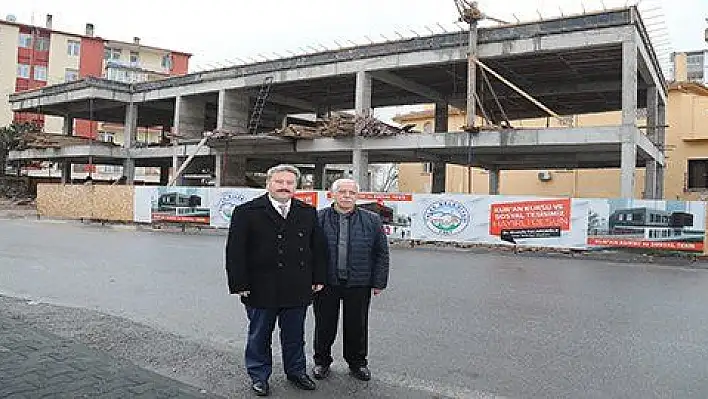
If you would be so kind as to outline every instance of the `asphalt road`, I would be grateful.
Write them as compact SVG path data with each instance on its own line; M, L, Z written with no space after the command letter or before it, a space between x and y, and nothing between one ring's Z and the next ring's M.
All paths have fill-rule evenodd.
M372 302L370 326L370 362L374 380L366 386L347 378L341 358L335 360L336 378L320 385L323 395L398 397L572 397L589 398L708 397L708 311L708 270L636 264L419 249L393 249L390 288ZM207 234L175 234L114 229L42 221L0 220L0 295L31 299L31 303L5 298L0 304L55 332L79 338L146 367L222 395L243 389L242 354L247 318L236 298L228 296L223 265L224 235ZM312 327L309 318L307 346L310 356ZM278 361L272 379L283 377ZM134 338L125 343L126 331L133 332ZM276 339L274 357L279 357Z

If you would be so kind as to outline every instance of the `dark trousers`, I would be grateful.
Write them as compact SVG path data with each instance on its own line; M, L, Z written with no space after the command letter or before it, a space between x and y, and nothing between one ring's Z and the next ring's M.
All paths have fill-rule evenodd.
M304 351L304 326L307 307L283 308L255 308L246 306L246 310L249 321L249 329L245 355L245 362L248 373L252 380L267 382L272 372L272 334L277 320L279 324L283 363L286 375L298 376L306 373L306 361Z
M367 366L368 334L368 315L371 296L371 287L355 287L349 288L335 285L326 287L315 295L313 307L315 316L314 355L314 362L318 365L329 366L333 361L331 354L331 349L336 337L339 320L340 302L343 302L343 351L344 358L351 368Z

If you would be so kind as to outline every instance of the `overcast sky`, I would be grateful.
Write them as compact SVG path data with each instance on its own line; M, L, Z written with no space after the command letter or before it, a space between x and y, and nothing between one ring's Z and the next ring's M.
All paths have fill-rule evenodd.
M359 43L368 42L366 36L375 41L383 41L382 35L391 38L397 37L396 31L404 35L413 35L410 29L422 35L428 33L427 26L440 33L439 23L451 30L458 15L453 0L202 0L178 6L176 1L152 0L125 0L103 3L87 0L23 0L19 1L0 1L0 16L14 14L20 22L43 25L46 13L54 14L54 28L82 33L86 22L95 23L97 35L105 38L129 41L137 35L144 43L193 53L192 68L206 68L210 65L227 64L228 60L260 58L259 54L274 59L273 52L287 56L288 51L301 52L308 46L335 48L335 40L343 44L350 40ZM656 23L665 22L666 29L657 32L671 41L669 51L705 48L703 38L708 16L708 0L642 0L639 8L645 10L646 23L650 29L661 27ZM479 7L490 16L513 21L538 19L538 11L545 18L588 10L603 9L603 0L482 0ZM633 4L636 0L604 0L604 5L608 8Z
M180 7L175 0L124 0L102 3L89 0L1 0L0 5L0 18L13 13L19 22L43 25L47 14L53 14L54 29L82 33L87 22L95 24L96 35L109 39L131 41L135 35L145 44L193 53L190 65L191 71L221 67L252 60L314 51L307 46L336 48L338 44L365 43L398 37L430 34L429 29L441 33L440 23L446 30L453 30L458 16L453 0L205 0L186 2ZM648 29L652 31L662 63L666 68L670 51L705 49L704 32L708 15L708 0L641 0L639 6ZM480 0L480 8L490 16L509 21L528 21L554 17L576 13L635 4L637 0ZM396 113L412 109L407 107L377 112L377 116L388 119Z

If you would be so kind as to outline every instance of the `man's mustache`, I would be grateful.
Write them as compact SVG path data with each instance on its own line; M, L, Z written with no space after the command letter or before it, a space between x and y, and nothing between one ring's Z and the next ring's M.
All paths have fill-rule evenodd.
M291 193L291 191L286 189L280 189L278 190L277 191L277 192L290 193Z

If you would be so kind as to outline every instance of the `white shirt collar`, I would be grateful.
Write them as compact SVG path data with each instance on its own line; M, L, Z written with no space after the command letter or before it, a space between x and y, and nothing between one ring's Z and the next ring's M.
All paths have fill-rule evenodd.
M276 200L269 194L268 193L268 197L274 209L279 213L281 212L280 207L282 203ZM291 205L291 199L288 200L288 201L284 203L288 212Z

